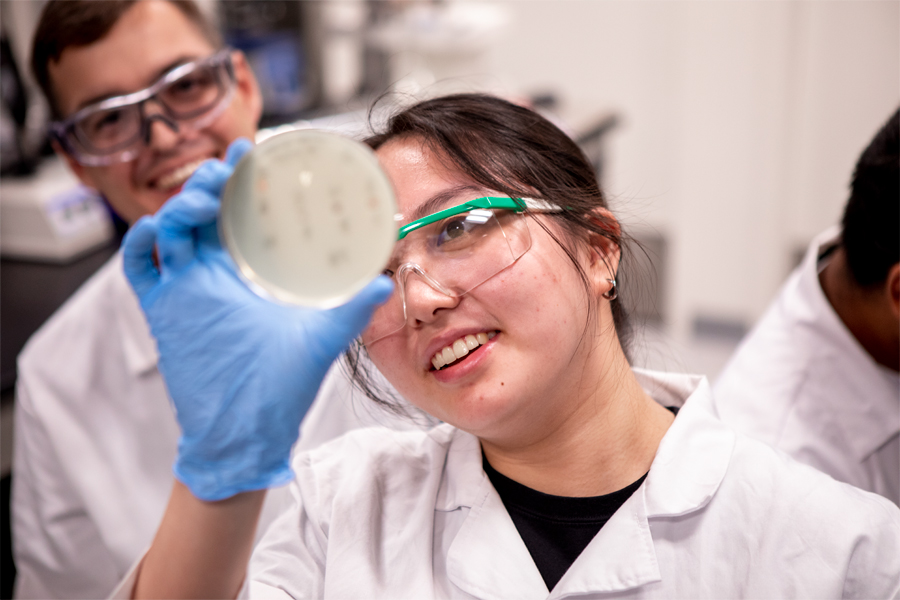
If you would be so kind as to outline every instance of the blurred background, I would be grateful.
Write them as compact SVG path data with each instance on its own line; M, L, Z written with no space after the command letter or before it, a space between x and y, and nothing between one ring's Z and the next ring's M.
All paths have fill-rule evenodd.
M368 105L387 91L386 105L454 91L487 91L536 106L570 132L589 154L616 213L647 252L636 253L633 278L623 292L644 326L633 351L636 364L716 375L741 337L757 319L814 236L840 219L853 165L865 145L900 102L900 1L689 1L511 0L494 2L359 0L201 0L200 5L219 22L228 43L246 52L265 93L263 127L303 124L360 128ZM68 204L48 202L76 185L71 175L49 155L46 134L48 111L27 68L32 34L43 0L0 0L0 97L0 226L0 341L2 345L2 463L4 487L8 489L15 358L30 333L115 250L119 237L99 198L66 196Z

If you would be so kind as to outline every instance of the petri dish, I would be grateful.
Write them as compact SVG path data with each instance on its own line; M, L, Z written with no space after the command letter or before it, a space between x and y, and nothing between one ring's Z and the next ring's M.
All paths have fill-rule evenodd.
M223 192L219 225L222 239L244 278L256 292L284 303L328 309L343 304L381 273L388 261L397 236L395 195L373 152L363 144L333 133L315 130L294 130L275 135L258 144L239 161Z

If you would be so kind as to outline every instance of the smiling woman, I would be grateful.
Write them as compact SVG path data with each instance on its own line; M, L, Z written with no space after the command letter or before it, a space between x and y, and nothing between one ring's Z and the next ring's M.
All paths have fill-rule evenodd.
M215 235L219 190L247 145L233 144L224 163L208 162L156 216L139 221L125 240L125 266L159 345L160 362L183 432L175 467L178 482L152 548L117 592L120 597L212 596L480 598L609 597L891 597L900 592L900 509L884 499L846 486L736 434L712 416L709 388L702 377L641 371L631 368L622 344L627 322L617 299L625 236L605 202L588 162L567 136L535 112L487 95L460 95L428 100L399 112L370 143L394 188L403 223L386 272L345 305L328 311L277 306L251 293L235 274ZM378 399L368 375L376 372L415 405L444 423L422 432L361 430L288 461L300 422L331 362L357 337L348 358L361 384ZM292 480L295 504L272 525L250 557L254 529L265 489ZM161 270L150 259L156 246Z

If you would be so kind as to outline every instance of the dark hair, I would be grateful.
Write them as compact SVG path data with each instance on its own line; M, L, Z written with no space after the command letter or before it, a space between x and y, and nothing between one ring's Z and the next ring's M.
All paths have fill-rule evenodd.
M586 290L590 294L590 283L575 254L576 250L572 242L585 241L592 235L603 235L619 247L622 253L617 279L619 298L610 302L618 339L627 355L632 332L630 323L621 299L623 264L626 259L625 237L618 222L597 213L596 208L607 208L607 201L599 186L594 168L575 142L543 116L532 110L489 95L477 94L460 94L425 100L401 111L388 120L385 130L367 139L366 143L376 150L391 139L408 138L420 140L439 157L444 157L457 169L477 184L512 197L535 197L566 209L548 216L557 221L570 240L561 240L540 221L536 220L564 250L576 268ZM364 346L358 340L345 355L352 379L372 400L392 406L382 399L391 392L374 382ZM589 317L596 308L591 302Z
M31 62L32 72L45 95L56 118L62 118L49 74L49 62L57 62L66 48L90 45L105 37L118 21L139 0L49 0L43 10L33 39ZM219 32L204 16L192 0L167 0L177 8L200 32L217 49L222 44Z
M860 287L867 288L883 284L891 267L900 261L900 109L885 124L862 154L855 168L851 184L851 194L844 213L842 223L842 240L851 274Z

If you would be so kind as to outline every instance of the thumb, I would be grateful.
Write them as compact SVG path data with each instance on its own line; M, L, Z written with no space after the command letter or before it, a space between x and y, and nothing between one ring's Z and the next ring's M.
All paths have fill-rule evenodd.
M388 299L394 291L394 282L386 276L381 275L371 282L349 301L345 304L330 310L333 322L340 323L349 335L350 339L359 335L368 323L374 310Z

